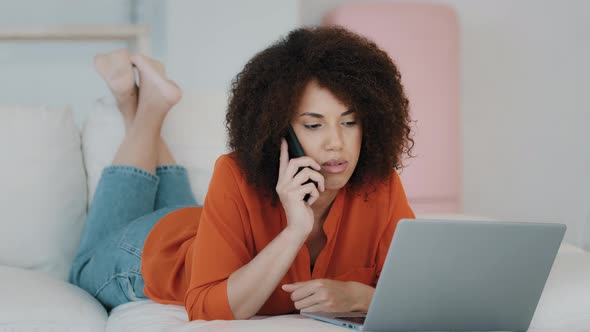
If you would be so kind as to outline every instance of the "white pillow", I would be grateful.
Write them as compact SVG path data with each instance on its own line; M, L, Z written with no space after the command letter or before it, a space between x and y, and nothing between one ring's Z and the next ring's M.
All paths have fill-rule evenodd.
M19 268L0 266L0 304L0 324L2 331L77 331L84 332L105 331L107 313L100 303L84 290L60 280L51 277L44 273L26 270Z
M3 161L0 167L2 177L0 195L0 207L2 214L0 221L0 265L8 265L44 271L58 278L65 280L72 260L77 250L86 214L86 182L80 145L80 138L71 111L67 109L50 109L46 107L35 107L1 106L0 111L0 141Z
M211 176L215 160L222 154L226 152L226 145L224 120L227 103L227 93L219 92L193 94L189 92L184 92L182 99L169 113L163 125L162 134L178 164L182 165L187 168L192 189L199 204L203 203ZM91 202L103 168L111 164L115 154L124 137L124 127L122 118L112 97L105 97L97 101L95 109L87 118L83 126L82 135L84 160L88 177L88 186L89 202Z

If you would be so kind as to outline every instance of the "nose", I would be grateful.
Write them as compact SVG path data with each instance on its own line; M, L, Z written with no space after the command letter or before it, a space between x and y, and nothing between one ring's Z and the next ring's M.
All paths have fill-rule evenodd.
M337 126L329 130L327 133L325 146L327 150L332 151L338 151L342 150L343 146L343 133L342 129Z

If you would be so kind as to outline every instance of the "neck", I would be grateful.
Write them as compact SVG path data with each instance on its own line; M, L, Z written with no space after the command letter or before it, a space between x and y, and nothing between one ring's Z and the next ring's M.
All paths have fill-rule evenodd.
M321 192L319 197L317 201L311 207L314 213L315 225L321 227L330 209L339 191L340 190L328 190ZM319 223L320 225L316 225Z

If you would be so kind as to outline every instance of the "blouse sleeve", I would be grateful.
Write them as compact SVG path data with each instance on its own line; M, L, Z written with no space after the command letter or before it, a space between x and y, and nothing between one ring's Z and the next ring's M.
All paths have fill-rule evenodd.
M377 267L375 283L373 286L376 286L382 270L388 250L392 240L395 230L400 219L414 219L415 216L407 200L400 177L396 171L394 171L389 187L390 190L389 199L390 204L387 224L379 242L378 248L376 265Z
M244 225L248 219L247 209L240 193L236 175L237 169L231 167L229 157L223 156L217 160L204 205L195 242L187 258L190 262L190 282L185 298L185 306L190 320L202 319L209 320L221 319L226 320L235 319L229 304L227 293L227 284L229 276L252 259L252 254L246 243L248 237Z

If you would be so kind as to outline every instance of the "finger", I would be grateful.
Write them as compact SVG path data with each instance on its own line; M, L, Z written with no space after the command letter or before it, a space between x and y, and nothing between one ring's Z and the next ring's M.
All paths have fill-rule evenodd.
M284 174L288 176L288 178L292 178L298 173L300 168L309 167L317 171L321 170L321 167L313 158L306 156L303 157L290 159L288 162L287 170Z
M323 302L315 295L317 294L313 294L300 300L294 302L294 305L297 310L299 310L303 311L311 307L321 304Z
M296 197L301 200L303 200L307 194L308 194L313 197L319 197L319 193L315 185L316 184L310 183L301 186L299 190L297 192Z
M318 188L320 188L320 183L323 183L324 178L322 174L312 169L308 168L303 168L293 179L294 184L301 185L311 179L312 180L318 183Z
M307 199L307 203L310 207L311 206L320 198L320 194L316 187L316 190L314 190L310 193L309 194L310 196L308 200Z
M289 162L288 155L288 146L286 141L285 138L281 138L280 156L279 169L279 175L280 177L284 173L287 168Z
M308 200L307 199L307 203L310 207L311 206L319 199L319 191L318 193L316 189L316 191L312 191L312 193L310 193L310 196ZM317 192L317 196L316 194Z
M317 183L317 187L320 192L324 192L325 190L325 180L324 176L320 173L321 177L319 180L315 180Z
M282 285L282 289L288 292L291 292L306 284L308 282L297 282L295 283Z
M317 288L317 284L312 280L312 281L308 282L304 285L301 286L291 293L291 300L295 302L299 301L312 295L316 292Z

